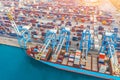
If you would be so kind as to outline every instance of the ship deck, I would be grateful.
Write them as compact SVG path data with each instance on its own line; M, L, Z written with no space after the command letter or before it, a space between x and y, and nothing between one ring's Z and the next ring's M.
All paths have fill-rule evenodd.
M96 55L88 55L87 59L82 59L82 55L75 55L75 52L70 51L69 53L71 53L67 56L69 57L64 57L65 52L63 55L62 52L59 54L57 59L55 59L51 58L50 62L51 62L64 65L78 68L81 68L92 71L96 71L97 72L99 70L98 65L98 61L97 63L98 59L98 56Z

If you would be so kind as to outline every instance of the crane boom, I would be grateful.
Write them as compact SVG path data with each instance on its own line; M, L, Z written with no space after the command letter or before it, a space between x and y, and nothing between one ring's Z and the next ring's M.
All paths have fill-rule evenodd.
M69 28L65 28L61 29L61 31L59 37L59 42L54 53L55 54L59 53L61 51L62 47L66 40L66 52L68 52L69 46L70 36L70 32Z
M46 41L43 46L40 52L44 53L44 52L46 49L50 44L52 39L53 39L54 35L55 34L50 35L50 38L47 40Z
M47 32L45 38L45 40L43 41L45 41L41 49L37 55L36 54L36 59L40 59L42 55L43 53L44 55L44 53L47 49L48 47L51 43L52 41L52 46L53 50L54 48L56 44L55 45L56 38L56 34L57 30L50 30L48 31ZM53 43L53 41L54 41L54 42Z
M17 27L16 23L14 21L13 17L10 12L7 14L7 15L10 21L12 26L18 35L20 35L20 32L18 28Z
M65 41L65 38L63 37L66 37L66 33L62 35L64 36L61 38L60 39L60 40L57 47L55 51L55 55L56 54L59 52L60 52L61 49Z

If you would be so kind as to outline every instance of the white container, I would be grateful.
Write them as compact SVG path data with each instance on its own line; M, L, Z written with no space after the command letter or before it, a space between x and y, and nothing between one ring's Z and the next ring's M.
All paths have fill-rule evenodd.
M75 61L76 59L79 60L80 58L80 56L75 56Z
M101 47L100 46L96 44L94 47L94 49L98 49L97 50Z
M98 45L99 41L98 38L94 38L95 43L97 43Z
M100 62L104 62L104 59L100 58L99 59Z
M99 71L99 72L104 73L106 72L107 66L103 65L101 65Z
M98 37L96 36L94 36L94 39L98 39Z
M93 34L94 32L94 30L90 30L90 33Z
M73 58L69 58L69 61L74 61L74 59Z
M98 36L99 41L100 40L102 39L102 35L100 33Z
M94 38L94 35L92 33L91 38Z

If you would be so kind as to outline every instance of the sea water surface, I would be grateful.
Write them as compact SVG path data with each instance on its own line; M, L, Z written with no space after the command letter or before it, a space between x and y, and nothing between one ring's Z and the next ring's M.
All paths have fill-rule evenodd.
M19 48L18 48L4 45L0 45L0 80L104 80L102 79L97 78L84 75L75 73L69 72L62 70L57 69L44 64L37 61L31 58L26 55L24 50Z

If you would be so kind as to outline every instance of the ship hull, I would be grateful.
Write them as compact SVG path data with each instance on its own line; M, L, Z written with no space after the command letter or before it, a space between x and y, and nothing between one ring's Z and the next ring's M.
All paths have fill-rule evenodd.
M63 65L50 62L41 60L39 60L41 63L51 66L55 68L68 71L77 73L86 75L95 77L100 78L103 80L120 80L120 78L115 76L110 75L97 72L90 71L82 69L72 67Z

